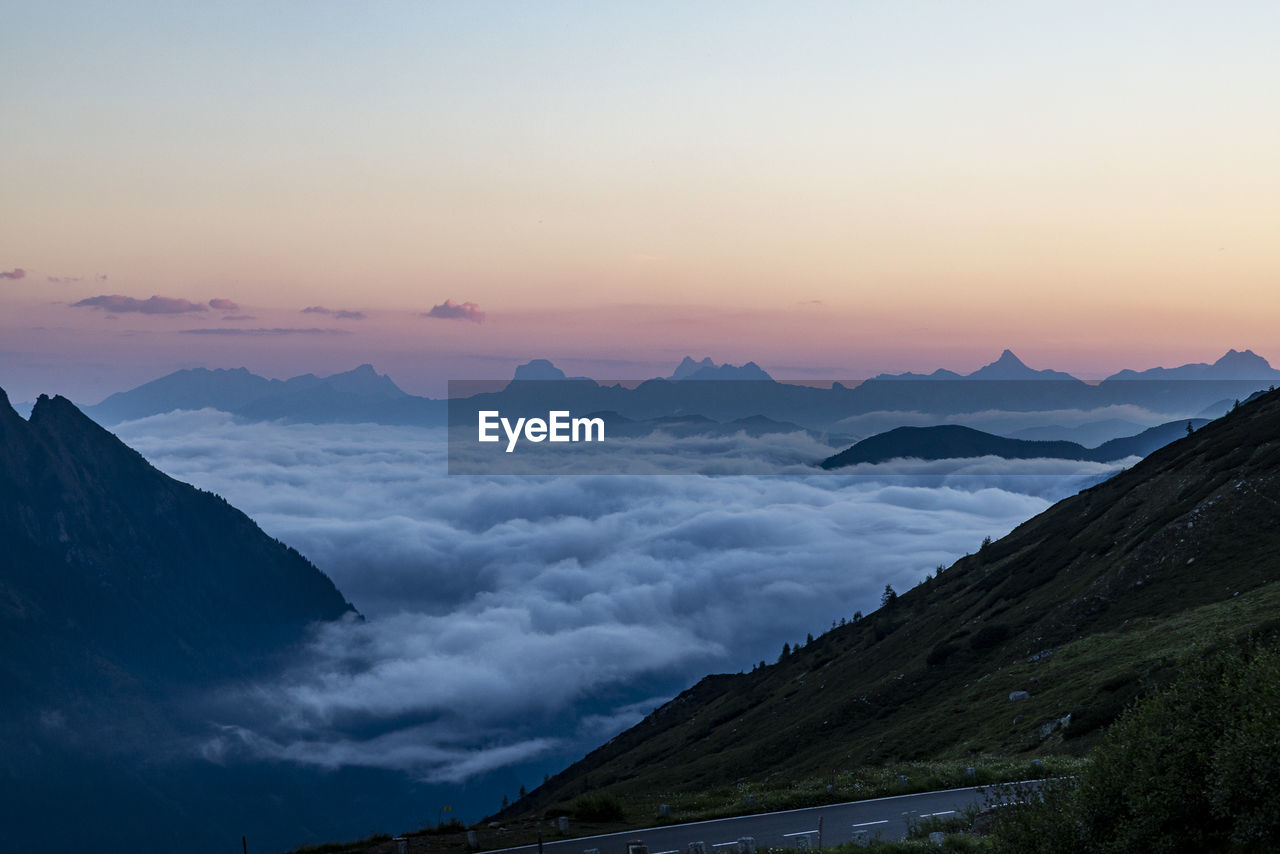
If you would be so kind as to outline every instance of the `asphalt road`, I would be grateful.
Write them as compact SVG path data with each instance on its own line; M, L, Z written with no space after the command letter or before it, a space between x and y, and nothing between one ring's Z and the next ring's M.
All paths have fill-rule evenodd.
M628 842L642 841L650 854L687 854L690 843L702 842L706 854L737 854L737 841L743 837L752 837L757 848L816 848L819 817L822 821L822 845L827 846L865 838L900 839L905 836L910 822L929 816L945 818L961 811L970 804L986 805L985 786L901 795L823 806L635 830L618 833L543 843L544 851L553 854L578 854L595 848L602 854L627 854ZM537 851L537 844L496 850L490 853L530 854Z

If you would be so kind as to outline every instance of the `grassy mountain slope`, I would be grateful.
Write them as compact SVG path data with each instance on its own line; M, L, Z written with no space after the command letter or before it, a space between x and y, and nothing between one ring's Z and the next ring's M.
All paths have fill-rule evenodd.
M1082 752L1128 702L1154 684L1167 682L1201 639L1271 632L1280 617L1280 486L1280 393L1269 393L1148 456L1139 465L1063 501L866 617L829 632L778 662L747 674L710 676L511 806L511 814L547 808L600 789L634 802L655 803L674 794L775 776L803 778L893 759L965 757L983 753ZM1028 699L1010 701L1014 691L1027 691Z

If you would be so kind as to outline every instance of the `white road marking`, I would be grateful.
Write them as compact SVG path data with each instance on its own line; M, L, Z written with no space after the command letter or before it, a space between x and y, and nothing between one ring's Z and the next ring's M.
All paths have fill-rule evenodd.
M947 811L936 812L927 814L928 817L932 817L950 814L953 814L957 811L953 810L945 810Z
M712 847L736 846L738 844L736 840L734 841L717 843L713 843Z
M888 822L888 820L880 820L876 821L871 821L850 825L855 828L860 827L864 827L874 825L883 824Z
M792 833L783 834L784 837L791 837L804 835L815 834L819 831L816 830L805 831Z
M548 843L549 846L564 846L570 843L576 844L589 840L628 836L635 838L643 833L690 827L714 823L749 821L755 818L805 812L812 812L847 806L905 799L946 793L951 794L967 791L995 790L1002 786L1013 786L1044 783L1041 779L1028 779L1003 783L976 785L943 790L935 790L897 795L892 795L853 801L738 816L734 816L646 828L640 828L614 833L599 834ZM536 850L536 846L529 845L487 850L482 854L498 854L525 849ZM678 854L678 852L659 852L659 854Z

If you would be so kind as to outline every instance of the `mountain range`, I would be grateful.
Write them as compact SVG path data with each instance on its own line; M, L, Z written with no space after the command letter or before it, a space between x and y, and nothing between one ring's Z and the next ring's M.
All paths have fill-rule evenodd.
M189 369L178 371L128 391L114 394L83 411L99 422L107 425L177 410L218 409L250 421L282 420L287 422L417 424L443 423L445 402L411 395L400 389L389 377L378 373L368 363L349 371L321 378L309 373L286 380L265 379L244 369Z
M882 374L875 376L875 380L938 381L958 380L999 381L1051 381L1082 382L1070 374L1049 369L1035 370L1028 367L1010 349L1005 349L995 361L976 370L966 376L946 369L939 369L929 374L918 374L909 372L900 374Z
M1280 377L1280 373L1251 351L1230 351L1215 363L1139 372L1125 370L1093 386L1060 371L1031 369L1007 349L993 362L965 376L941 369L931 374L883 374L856 385L835 383L827 389L779 382L753 362L738 366L685 357L669 378L647 380L633 387L600 384L586 377L570 377L545 358L518 366L511 382L478 383L475 392L447 401L408 394L368 365L324 378L309 374L287 380L266 379L243 369L189 369L174 373L84 408L87 414L106 425L181 409L215 408L249 421L434 425L474 423L477 409L496 408L518 416L544 415L551 407L576 413L611 411L634 421L697 414L722 423L759 415L821 433L853 433L846 420L875 412L914 412L936 417L973 415L977 413L1087 410L1126 405L1143 407L1172 419L1215 416Z

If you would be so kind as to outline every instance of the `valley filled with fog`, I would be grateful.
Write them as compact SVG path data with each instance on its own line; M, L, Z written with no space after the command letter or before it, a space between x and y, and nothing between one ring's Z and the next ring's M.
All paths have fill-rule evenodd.
M843 619L875 609L886 584L901 592L1064 497L1117 471L1122 464L988 458L864 465L840 474L806 473L829 449L805 435L702 437L690 448L721 461L723 471L780 472L748 475L449 476L444 428L237 422L224 412L205 410L154 416L117 425L114 432L164 472L224 497L328 574L366 619L330 624L312 637L307 655L279 682L237 688L236 714L211 722L210 735L192 749L217 762L270 759L323 768L358 766L400 770L428 783L452 785L488 778L531 785L636 722L656 706L708 673L743 671Z

